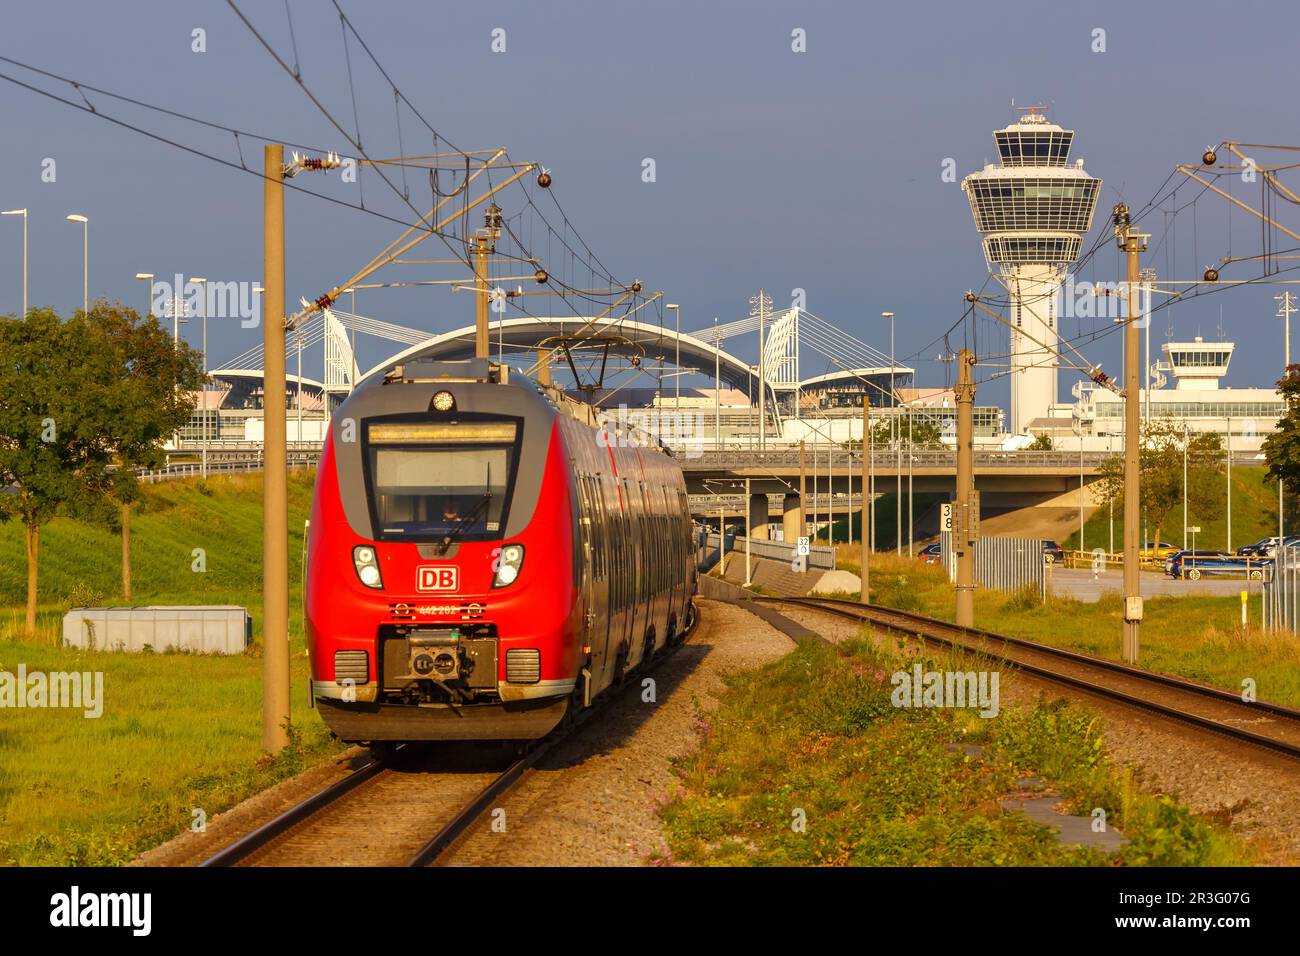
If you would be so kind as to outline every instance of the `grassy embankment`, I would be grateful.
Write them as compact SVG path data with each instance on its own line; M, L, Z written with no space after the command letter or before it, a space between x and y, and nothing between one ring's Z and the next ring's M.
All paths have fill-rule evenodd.
M1300 641L1292 634L1260 632L1257 601L1249 606L1251 626L1243 633L1240 623L1240 602L1238 597L1169 596L1149 598L1145 603L1140 664L1144 667L1239 691L1245 678L1254 679L1259 698L1300 707ZM1089 604L1053 594L1042 604L1035 594L976 590L975 621L982 628L1118 660L1121 656L1122 600L1118 592L1104 594L1099 602ZM872 601L950 621L955 617L954 593L941 567L878 553L872 567ZM858 552L841 546L837 555L837 566L858 574L860 568Z
M968 709L903 709L892 706L890 674L921 660L927 670L989 670L990 663L948 656L908 657L903 646L878 648L866 640L831 648L809 640L784 659L732 680L721 708L703 722L703 747L678 765L685 790L661 811L674 859L699 864L750 865L1201 865L1253 863L1258 854L1226 831L1196 817L1173 799L1146 795L1102 757L1098 720L1086 709L1059 701L1002 710L989 720ZM1071 814L1092 818L1100 807L1109 827L1120 829L1130 842L1114 853L1059 844L1052 832L1022 814L1002 812L998 798L1018 791L1032 775L1062 798Z
M1234 467L1232 473L1232 534L1230 543L1227 537L1226 494L1224 498L1225 506L1203 515L1194 509L1189 511L1187 523L1189 527L1200 527L1201 531L1194 536L1197 549L1226 549L1229 543L1233 549L1277 533L1277 484L1266 480L1264 467ZM1121 549L1123 540L1123 524L1122 507L1117 503L1112 514L1106 507L1099 508L1084 522L1084 549L1110 548L1112 516L1115 547ZM1159 533L1161 540L1182 547L1183 514L1181 505L1177 505L1169 513ZM1067 550L1080 550L1079 535L1076 531L1060 544ZM1158 532L1148 520L1144 533L1153 540ZM1188 547L1193 543L1189 534Z
M120 539L108 529L62 518L42 532L39 635L35 643L21 640L26 574L21 525L0 525L0 644L0 668L13 672L21 662L30 671L103 671L105 709L98 719L85 719L80 711L17 709L0 711L0 864L118 864L190 825L196 807L211 816L338 748L306 705L307 662L301 633L300 570L303 525L309 511L313 473L294 471L289 484L291 678L294 744L274 761L261 750L261 609L262 523L260 475L172 481L146 487L145 503L133 521L134 604L232 604L247 607L254 621L254 646L238 657L90 652L59 647L62 614L72 605L120 604ZM192 571L194 548L204 548L207 572Z

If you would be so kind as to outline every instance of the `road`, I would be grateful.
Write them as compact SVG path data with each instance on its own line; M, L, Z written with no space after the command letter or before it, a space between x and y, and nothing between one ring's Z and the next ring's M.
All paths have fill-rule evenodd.
M1143 597L1164 596L1236 596L1243 590L1248 590L1253 598L1259 594L1261 583L1233 578L1205 578L1196 582L1172 579L1168 575L1144 571L1141 576L1141 590ZM1087 569L1052 568L1048 585L1055 593L1069 596L1086 603L1095 603L1103 592L1123 592L1123 571L1116 569L1095 574Z

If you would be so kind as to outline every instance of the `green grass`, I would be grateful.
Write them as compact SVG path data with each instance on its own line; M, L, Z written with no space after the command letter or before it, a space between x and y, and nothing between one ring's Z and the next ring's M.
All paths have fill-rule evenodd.
M312 473L291 472L289 485L291 678L294 733L292 746L273 761L261 749L261 593L262 531L260 475L173 481L150 486L133 525L133 604L236 604L248 608L254 620L255 645L240 656L90 652L57 646L61 618L71 600L120 605L120 539L107 529L68 519L56 519L42 535L41 601L36 642L21 641L26 569L20 525L0 525L0 594L9 611L0 625L0 667L13 672L21 662L31 671L103 671L105 711L99 719L84 719L80 711L5 709L0 730L0 864L118 864L191 825L195 808L211 816L339 748L306 705L307 662L300 624L300 569L302 528L310 507ZM192 571L193 548L206 550L207 573Z
M1277 533L1277 484L1264 480L1265 469L1261 467L1234 467L1232 473L1232 532L1231 545L1233 549ZM1200 514L1193 510L1189 511L1187 522L1189 527L1198 526L1202 531L1194 536L1196 548L1226 549L1228 543L1226 506L1208 514ZM1112 514L1106 506L1101 506L1084 523L1084 550L1100 547L1110 549ZM1183 514L1181 505L1176 505L1169 513L1159 533L1163 541L1182 547ZM1113 511L1114 541L1117 549L1122 548L1123 536L1122 505L1117 501ZM1061 545L1067 550L1080 550L1077 528ZM1154 524L1147 521L1145 540L1154 539L1157 532ZM1189 534L1188 547L1193 543Z
M891 674L914 663L902 647L878 649L865 640L831 647L810 640L786 657L755 672L732 677L720 708L700 724L705 739L699 751L677 764L684 790L661 810L673 859L703 865L1224 865L1256 862L1255 851L1173 800L1137 792L1127 775L1103 760L1098 719L1088 709L1057 700L1019 708L1003 707L996 717L984 719L968 709L898 709L891 704ZM996 801L1016 788L1015 780L1032 774L1064 798L1070 813L1089 817L1097 807L1131 842L1113 854L1059 844L1051 832L1019 813L1004 812ZM921 659L926 669L987 670L988 663L942 655Z

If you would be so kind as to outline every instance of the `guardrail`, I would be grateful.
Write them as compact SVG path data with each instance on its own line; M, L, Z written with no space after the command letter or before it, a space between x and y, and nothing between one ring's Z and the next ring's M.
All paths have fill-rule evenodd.
M687 469L726 468L763 465L789 467L798 467L800 455L798 448L762 450L731 449L726 451L706 451L695 454L679 452L679 459ZM1068 467L1076 469L1080 466L1080 456L1076 453L1049 451L1029 451L1009 452L985 450L975 452L975 467ZM872 452L871 459L875 467L889 470L910 464L914 467L955 467L956 455L952 449L915 449L911 451L877 448ZM1115 455L1108 453L1084 453L1083 466L1096 468ZM842 460L851 452L837 445L834 452ZM853 461L860 463L862 458L861 448L851 451ZM804 453L807 466L812 467L811 448Z
M1079 550L1064 550L1064 567L1075 569L1082 568L1098 570L1123 569L1123 552L1110 552L1099 548L1085 551ZM1139 554L1140 566L1145 570L1155 570L1164 571L1165 556L1157 552Z
M748 543L751 556L790 563L793 559L794 543L751 538ZM835 550L826 546L812 545L807 558L807 567L834 571L836 559ZM704 566L712 567L718 559L718 532L708 532L697 545L698 551L702 542L703 557L700 563ZM728 533L727 538L726 555L743 558L746 550L746 537Z
M138 474L142 482L151 484L159 481L187 477L201 477L204 471L202 462L178 462L168 464L162 468L140 470ZM225 474L259 472L263 467L262 459L259 457L240 460L231 460L209 461L206 468L208 474L219 473ZM292 454L287 457L290 468L312 467L318 463L314 456Z
M1259 580L1275 560L1270 557L1224 555L1219 557L1209 556L1194 557L1183 560L1184 577L1196 580L1203 576L1230 577L1240 574L1247 579ZM1099 571L1123 568L1123 553L1110 553L1101 548L1090 551L1066 550L1065 566L1071 568L1081 568ZM1166 557L1157 553L1140 554L1140 564L1143 570L1155 570L1165 574ZM1240 567L1222 568L1222 562L1227 562Z

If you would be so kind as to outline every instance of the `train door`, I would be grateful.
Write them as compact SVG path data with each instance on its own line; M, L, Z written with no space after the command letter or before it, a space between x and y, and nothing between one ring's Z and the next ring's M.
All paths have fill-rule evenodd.
M588 475L578 475L576 479L579 495L583 567L581 583L585 604L585 616L583 624L583 645L591 648L590 670L593 694L599 685L598 680L605 667L608 639L608 578L603 529L594 479Z
M607 596L605 604L605 645L599 686L603 688L613 682L624 645L627 628L624 596L626 571L625 539L622 508L618 499L618 479L614 477L595 479L604 529L607 582Z
M639 490L633 481L625 477L619 479L623 503L622 516L624 539L623 561L626 565L624 603L626 610L623 635L625 650L624 666L630 668L640 659L640 647L644 633L640 597L642 548L640 523Z
M671 548L665 525L668 510L666 506L665 489L656 479L651 485L650 490L653 507L652 525L654 545L654 571L652 576L654 595L653 609L657 644L663 645L667 640L672 598L669 559Z

